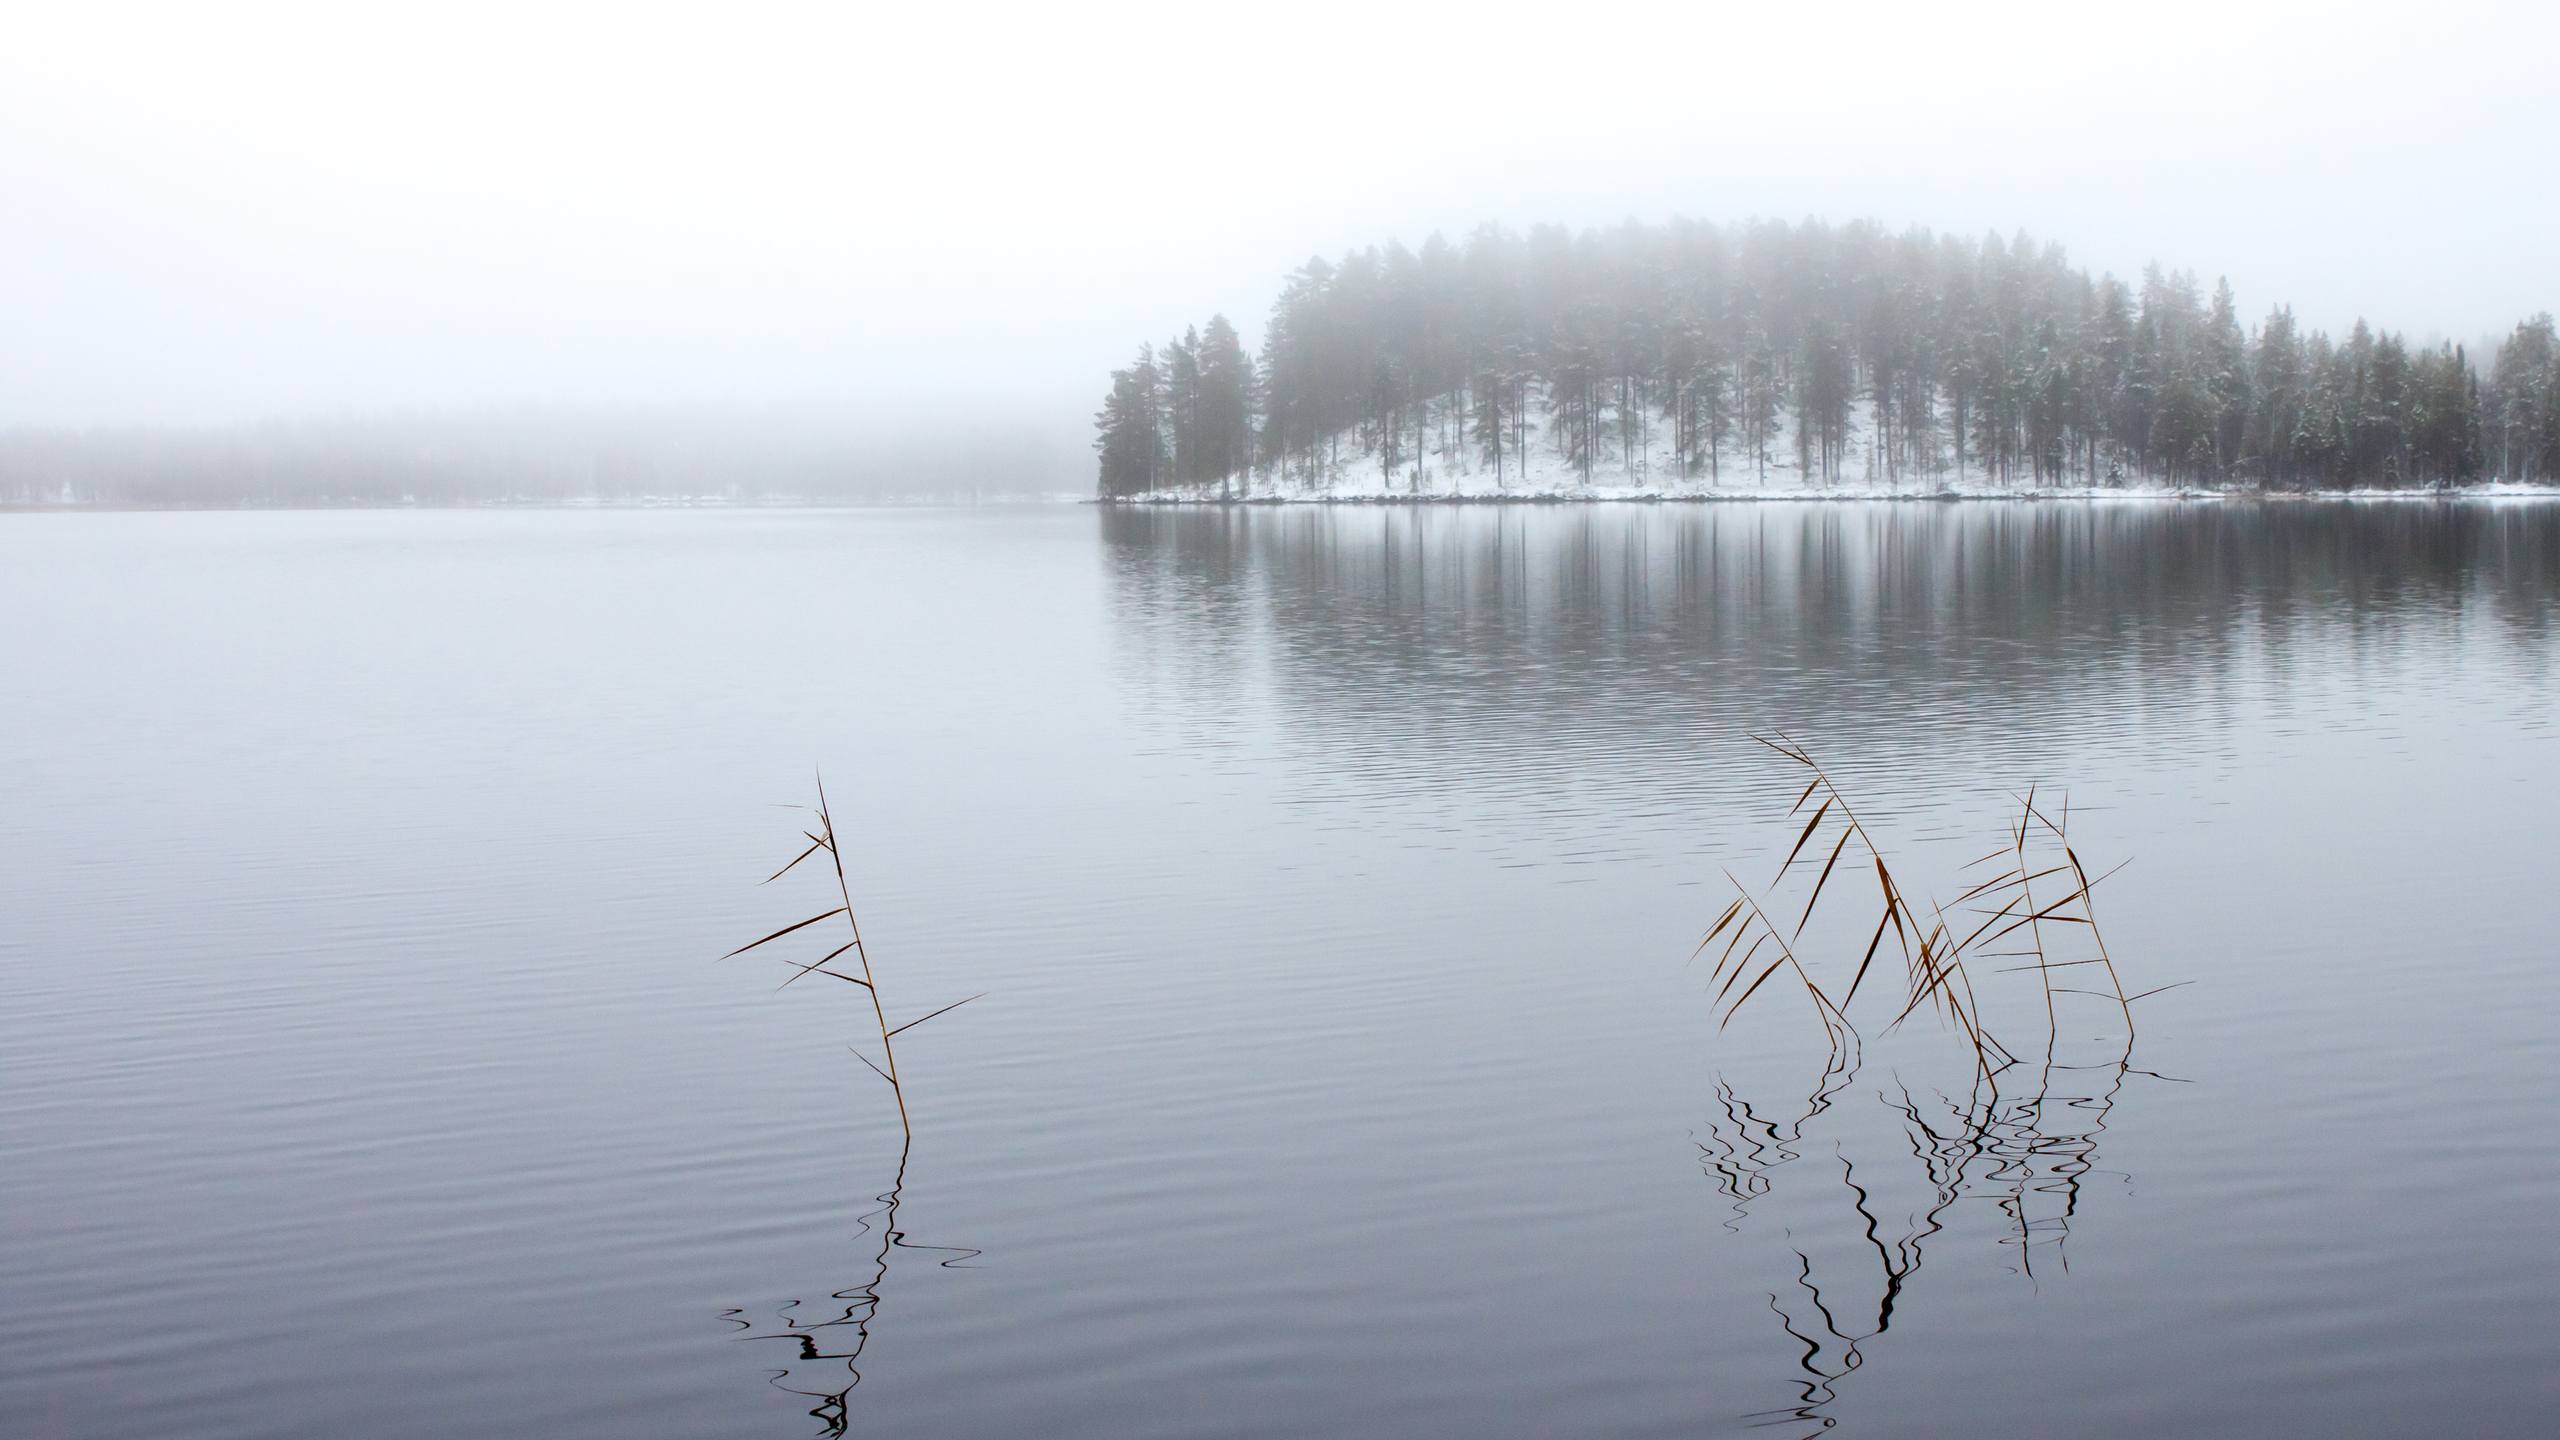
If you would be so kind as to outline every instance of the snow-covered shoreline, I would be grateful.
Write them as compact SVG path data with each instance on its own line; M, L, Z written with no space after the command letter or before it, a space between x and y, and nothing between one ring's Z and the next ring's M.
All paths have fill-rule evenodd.
M1195 488L1089 500L1085 503L1145 506L1259 506L1314 505L1358 506L1789 503L2000 502L2257 502L2290 503L2334 501L2560 501L2560 487L2497 482L2451 489L2370 487L2345 490L2289 490L2147 486L2006 488L1992 486L1890 489L1858 487L1794 489L1741 488L1667 489L1619 486L1401 493L1378 490L1306 491L1219 494L1215 489Z
M1648 415L1627 434L1602 436L1613 443L1585 469L1568 458L1539 421L1521 423L1523 443L1508 450L1497 467L1471 443L1456 443L1453 426L1434 430L1445 442L1387 465L1370 437L1353 430L1339 434L1315 473L1260 474L1101 498L1103 503L1144 505L1714 503L1931 501L2124 501L2560 499L2560 485L2484 481L2456 488L2367 486L2338 490L2191 484L2134 472L2113 483L2040 484L1958 469L1950 448L1897 475L1877 455L1867 403L1850 408L1849 444L1828 478L1806 464L1793 432L1793 416L1779 414L1757 450L1738 441L1723 448L1714 472L1679 476L1672 458L1672 436L1663 417Z

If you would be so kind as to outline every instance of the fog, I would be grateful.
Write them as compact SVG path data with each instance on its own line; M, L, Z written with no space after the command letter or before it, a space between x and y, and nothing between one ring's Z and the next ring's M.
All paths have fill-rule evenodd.
M1012 14L735 5L674 15L617 6L450 6L393 17L347 7L16 5L0 69L0 428L228 425L389 415L471 417L528 406L705 417L705 435L772 413L863 417L851 428L930 456L916 429L1023 431L1055 472L931 481L1047 489L1081 465L1106 372L1140 342L1222 309L1253 339L1282 272L1312 254L1500 222L1816 215L2056 239L2087 265L2129 275L2151 260L2233 280L2248 315L2290 300L2308 325L2342 328L2360 314L2414 336L2474 343L2559 302L2546 154L2560 108L2545 71L2560 25L2540 7L2452 3L2382 22L2330 5L2152 5L2083 18L2043 5L1824 7L1274 7L1252 12L1121 5Z

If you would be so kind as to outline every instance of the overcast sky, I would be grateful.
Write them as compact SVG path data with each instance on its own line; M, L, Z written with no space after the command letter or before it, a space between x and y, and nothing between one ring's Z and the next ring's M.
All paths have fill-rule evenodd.
M1813 215L2056 238L2083 264L2130 274L2150 259L2232 279L2251 318L2285 298L2311 323L2338 328L2360 313L2419 337L2473 341L2560 302L2559 23L2533 5L1948 5L1229 7L749 6L126 6L11 3L0 53L0 425L229 419L496 404L844 400L881 411L956 395L1078 423L1134 344L1224 308L1253 334L1283 271L1314 253L1477 223Z

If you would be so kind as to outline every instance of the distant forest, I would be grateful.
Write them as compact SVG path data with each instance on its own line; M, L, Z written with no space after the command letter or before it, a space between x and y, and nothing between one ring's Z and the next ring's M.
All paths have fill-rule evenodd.
M854 413L851 407L814 403L783 406L518 408L204 426L0 429L0 506L174 508L609 503L686 499L839 502L1074 492L1083 480L1072 413L1053 424L1020 416L939 414L911 406L898 413Z
M1527 460L1587 485L1601 472L1621 481L1690 487L1762 479L1779 463L1808 485L2044 487L2160 483L2289 489L2452 486L2485 479L2548 483L2560 467L2560 367L2549 313L2519 323L2484 367L2460 345L2418 346L2359 321L2343 339L2303 328L2283 305L2247 323L2227 282L2206 294L2192 274L2149 268L2135 285L2073 267L2057 245L1819 223L1681 221L1590 231L1481 227L1461 245L1439 237L1310 261L1285 279L1255 357L1222 315L1117 369L1096 423L1100 495L1119 498L1172 489L1234 497L1256 486L1322 488L1356 467L1419 492L1434 468L1516 480Z

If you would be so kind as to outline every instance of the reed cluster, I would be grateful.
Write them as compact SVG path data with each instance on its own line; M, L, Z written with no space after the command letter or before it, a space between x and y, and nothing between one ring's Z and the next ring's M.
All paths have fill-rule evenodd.
M1861 1035L1850 1013L1881 955L1902 972L1888 1032L1925 1010L1939 1016L1967 1044L1980 1077L1988 1081L2020 1058L2017 1050L1994 1035L1974 962L2006 958L2024 963L1985 968L1984 975L2034 973L2039 983L2048 1057L2060 1033L2057 995L2080 994L2111 1000L2121 1013L2128 1043L2134 1031L2132 1003L2157 990L2128 995L2099 925L2092 893L2105 876L2091 877L2068 838L2069 806L2052 807L2027 790L1999 848L1967 865L1968 873L1997 866L1958 895L1952 908L1917 901L1898 879L1874 836L1829 772L1801 745L1782 735L1752 737L1805 782L1787 816L1805 818L1765 898L1725 870L1736 896L1709 928L1695 953L1702 955L1722 940L1711 975L1722 1028L1774 978L1805 997L1836 1053L1855 1053ZM1822 967L1804 953L1806 931L1827 898L1845 894L1838 882L1862 872L1874 877L1873 924L1856 927L1870 936L1853 967ZM1778 902L1792 874L1820 862L1800 905ZM2055 975L2075 971L2104 976L2105 990L2056 983ZM2080 937L2077 947L2065 947L2064 934Z

